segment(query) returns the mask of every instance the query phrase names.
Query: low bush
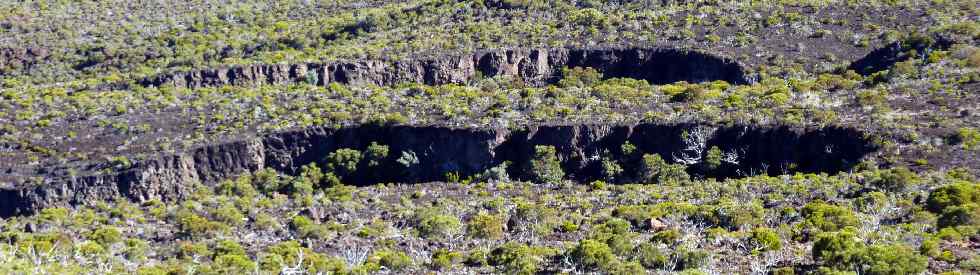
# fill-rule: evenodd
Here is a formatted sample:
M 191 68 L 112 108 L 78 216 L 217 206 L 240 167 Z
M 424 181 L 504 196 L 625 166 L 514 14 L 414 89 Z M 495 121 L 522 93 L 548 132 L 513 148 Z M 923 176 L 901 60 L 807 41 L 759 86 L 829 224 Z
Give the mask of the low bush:
M 494 249 L 490 254 L 489 263 L 497 267 L 503 272 L 510 274 L 516 274 L 529 275 L 537 273 L 543 260 L 539 252 L 525 244 L 521 244 L 516 242 L 508 242 Z
M 939 228 L 963 225 L 980 225 L 980 184 L 976 184 L 961 182 L 944 186 L 936 189 L 931 192 L 927 200 L 927 206 L 930 211 L 939 214 L 938 223 Z
M 891 169 L 882 171 L 880 174 L 878 179 L 873 182 L 874 185 L 884 190 L 895 192 L 901 192 L 905 190 L 910 186 L 916 184 L 919 180 L 915 173 L 905 167 L 898 167 Z
M 816 238 L 811 250 L 813 258 L 824 266 L 833 268 L 839 270 L 853 270 L 860 259 L 863 247 L 863 243 L 861 243 L 853 233 L 845 231 L 840 232 L 828 232 L 819 234 Z
M 665 266 L 668 260 L 668 256 L 661 251 L 657 247 L 650 243 L 645 242 L 637 246 L 635 256 L 633 257 L 635 261 L 639 262 L 643 266 L 649 269 L 661 268 Z
M 500 216 L 481 213 L 471 218 L 467 225 L 467 234 L 472 237 L 496 240 L 502 238 L 504 234 L 504 225 L 503 220 Z
M 802 210 L 802 214 L 804 218 L 804 226 L 810 229 L 825 232 L 837 231 L 850 226 L 857 226 L 860 224 L 858 219 L 852 211 L 846 207 L 829 204 L 822 202 L 811 202 L 804 206 Z
M 751 242 L 757 246 L 759 250 L 764 251 L 769 251 L 780 250 L 782 247 L 782 243 L 781 239 L 776 231 L 772 229 L 763 227 L 759 227 L 751 231 L 751 236 L 750 238 Z
M 455 234 L 459 233 L 462 228 L 462 224 L 458 217 L 443 214 L 433 213 L 422 213 L 418 219 L 418 224 L 417 228 L 421 236 L 422 236 L 428 239 L 439 240 L 444 240 Z
M 430 265 L 431 263 L 432 267 L 438 270 L 446 270 L 451 269 L 455 265 L 459 263 L 463 260 L 463 256 L 458 252 L 451 251 L 446 249 L 441 249 L 441 248 L 434 251 L 432 255 Z
M 605 243 L 599 241 L 586 239 L 579 242 L 577 246 L 570 253 L 571 259 L 586 270 L 594 270 L 598 269 L 603 270 L 609 270 L 617 264 L 617 260 L 609 246 Z
M 926 270 L 927 266 L 927 259 L 906 245 L 898 244 L 892 245 L 874 245 L 866 249 L 862 254 L 860 258 L 861 271 L 859 274 L 883 275 L 896 274 L 920 274 Z

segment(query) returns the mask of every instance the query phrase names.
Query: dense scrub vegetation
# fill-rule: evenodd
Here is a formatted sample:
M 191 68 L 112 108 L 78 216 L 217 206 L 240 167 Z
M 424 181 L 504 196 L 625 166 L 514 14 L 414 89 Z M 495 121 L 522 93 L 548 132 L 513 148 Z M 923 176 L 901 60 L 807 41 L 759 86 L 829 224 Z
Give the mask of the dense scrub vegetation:
M 705 145 L 706 134 L 694 128 L 682 135 L 694 145 L 676 155 L 644 154 L 633 143 L 617 144 L 616 152 L 595 152 L 601 180 L 574 183 L 556 146 L 536 146 L 526 164 L 505 163 L 472 176 L 449 172 L 441 182 L 364 184 L 357 182 L 395 163 L 409 170 L 419 167 L 418 155 L 377 143 L 328 151 L 293 172 L 264 168 L 217 180 L 181 182 L 191 190 L 178 199 L 136 202 L 120 198 L 47 208 L 33 214 L 0 218 L 0 273 L 273 274 L 555 273 L 814 274 L 980 274 L 980 109 L 980 8 L 970 0 L 638 1 L 473 0 L 379 1 L 163 1 L 151 3 L 115 1 L 29 1 L 0 3 L 0 191 L 69 188 L 78 174 L 116 175 L 153 156 L 173 154 L 206 145 L 291 129 L 364 125 L 436 125 L 457 128 L 507 129 L 549 124 L 628 124 L 642 122 L 670 124 L 787 126 L 795 129 L 834 126 L 858 129 L 880 148 L 851 169 L 838 174 L 796 173 L 789 163 L 781 176 L 740 170 L 745 177 L 724 179 L 710 173 L 738 162 L 737 151 Z M 615 46 L 659 47 L 700 51 L 734 60 L 746 67 L 746 84 L 715 81 L 654 84 L 641 79 L 611 77 L 594 68 L 564 68 L 553 84 L 535 85 L 510 76 L 478 77 L 459 84 L 431 85 L 404 83 L 386 86 L 316 82 L 316 71 L 296 83 L 192 88 L 136 84 L 143 78 L 174 72 L 248 64 L 294 64 L 373 59 L 398 60 L 504 48 L 605 47 Z M 516 169 L 528 178 L 511 178 Z
M 858 271 L 865 274 L 915 274 L 926 270 L 971 273 L 980 271 L 980 255 L 968 246 L 980 236 L 980 219 L 977 204 L 980 199 L 980 186 L 975 177 L 963 171 L 908 173 L 899 168 L 863 170 L 837 176 L 802 174 L 775 177 L 761 176 L 720 182 L 711 180 L 661 182 L 657 184 L 583 185 L 560 180 L 553 182 L 527 182 L 463 180 L 443 183 L 389 184 L 357 188 L 334 182 L 319 172 L 305 172 L 293 177 L 266 170 L 221 182 L 213 187 L 198 184 L 190 198 L 174 205 L 153 200 L 139 205 L 126 201 L 100 202 L 76 209 L 49 208 L 34 216 L 8 218 L 2 222 L 0 268 L 5 272 L 136 272 L 141 274 L 257 272 L 272 273 L 295 271 L 351 273 L 444 271 L 449 272 L 498 272 L 515 273 L 596 271 L 621 274 L 646 270 L 694 273 L 819 272 Z M 910 182 L 900 192 L 874 184 L 896 172 Z M 557 172 L 545 167 L 537 167 L 546 176 Z

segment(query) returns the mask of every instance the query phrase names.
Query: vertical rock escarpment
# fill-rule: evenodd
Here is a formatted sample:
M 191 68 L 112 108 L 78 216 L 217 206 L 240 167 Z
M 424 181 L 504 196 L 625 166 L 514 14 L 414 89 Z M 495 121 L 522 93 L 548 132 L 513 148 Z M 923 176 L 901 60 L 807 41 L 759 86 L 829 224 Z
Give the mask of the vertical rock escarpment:
M 678 81 L 696 82 L 722 80 L 732 83 L 746 83 L 745 72 L 741 65 L 729 59 L 695 51 L 655 48 L 597 49 L 521 49 L 477 52 L 472 54 L 450 55 L 436 58 L 403 60 L 399 61 L 375 60 L 343 61 L 328 63 L 290 64 L 263 64 L 209 69 L 160 75 L 138 81 L 140 85 L 149 86 L 173 85 L 177 87 L 194 88 L 227 85 L 251 86 L 265 84 L 307 83 L 321 85 L 332 83 L 353 84 L 373 84 L 383 86 L 409 82 L 433 85 L 453 83 L 464 83 L 479 77 L 512 76 L 531 84 L 543 84 L 558 81 L 563 67 L 593 67 L 608 77 L 627 77 L 647 80 L 654 84 L 670 83 Z
M 877 148 L 856 130 L 844 128 L 799 129 L 787 127 L 760 127 L 740 126 L 718 127 L 689 124 L 641 124 L 637 125 L 570 125 L 536 126 L 521 130 L 459 129 L 434 126 L 362 126 L 343 128 L 313 128 L 269 134 L 265 136 L 200 147 L 190 151 L 138 160 L 126 169 L 110 171 L 92 171 L 76 176 L 58 176 L 41 185 L 24 185 L 0 190 L 0 217 L 36 212 L 45 207 L 87 204 L 96 201 L 123 198 L 139 202 L 156 199 L 168 201 L 179 200 L 188 194 L 193 183 L 213 184 L 223 179 L 265 168 L 296 175 L 302 166 L 315 163 L 324 168 L 327 154 L 343 148 L 364 150 L 372 143 L 387 145 L 391 154 L 377 166 L 356 172 L 344 178 L 347 183 L 360 185 L 384 182 L 419 182 L 444 180 L 447 173 L 457 173 L 465 178 L 506 162 L 510 164 L 509 175 L 517 179 L 530 179 L 529 165 L 537 145 L 554 145 L 567 178 L 580 181 L 601 179 L 602 159 L 626 160 L 621 148 L 626 142 L 636 147 L 636 154 L 658 154 L 670 162 L 690 147 L 690 133 L 703 133 L 702 148 L 718 147 L 721 151 L 738 153 L 737 161 L 724 164 L 709 171 L 692 164 L 688 170 L 691 174 L 725 178 L 761 173 L 777 174 L 787 172 L 837 172 L 847 170 Z M 395 159 L 410 154 L 418 161 L 407 165 Z

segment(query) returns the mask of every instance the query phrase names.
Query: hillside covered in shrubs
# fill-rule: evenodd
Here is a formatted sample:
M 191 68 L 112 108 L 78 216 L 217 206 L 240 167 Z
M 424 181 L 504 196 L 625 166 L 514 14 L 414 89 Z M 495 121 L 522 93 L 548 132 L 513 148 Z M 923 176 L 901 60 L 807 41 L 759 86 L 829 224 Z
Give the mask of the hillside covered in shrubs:
M 28 1 L 0 3 L 0 274 L 893 274 L 980 274 L 980 6 L 969 0 L 650 1 L 444 0 L 327 1 Z

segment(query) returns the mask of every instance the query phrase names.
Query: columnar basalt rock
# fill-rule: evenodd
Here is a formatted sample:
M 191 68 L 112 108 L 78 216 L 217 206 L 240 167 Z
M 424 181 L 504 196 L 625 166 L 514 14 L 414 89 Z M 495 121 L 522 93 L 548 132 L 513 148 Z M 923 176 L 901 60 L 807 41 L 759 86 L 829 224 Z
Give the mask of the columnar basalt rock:
M 265 84 L 307 83 L 325 85 L 330 83 L 390 85 L 408 82 L 435 85 L 453 83 L 463 83 L 481 77 L 512 76 L 530 84 L 541 85 L 559 80 L 562 67 L 593 67 L 608 77 L 627 77 L 645 79 L 653 83 L 669 83 L 679 81 L 696 82 L 722 80 L 734 83 L 746 82 L 746 70 L 737 62 L 721 57 L 695 51 L 658 48 L 637 48 L 575 49 L 557 48 L 553 49 L 518 49 L 491 51 L 481 51 L 469 54 L 449 55 L 437 58 L 425 58 L 394 61 L 384 60 L 364 60 L 303 64 L 263 64 L 201 70 L 160 75 L 141 80 L 139 84 L 145 86 L 158 86 L 169 85 L 188 88 L 211 87 L 223 85 L 236 85 L 251 86 Z
M 179 200 L 187 195 L 194 183 L 214 184 L 221 180 L 267 167 L 295 175 L 303 165 L 314 163 L 324 166 L 325 156 L 341 148 L 363 150 L 373 142 L 389 146 L 391 154 L 379 167 L 351 174 L 346 183 L 361 185 L 383 182 L 420 182 L 445 180 L 446 173 L 453 172 L 465 177 L 476 174 L 505 162 L 510 163 L 510 178 L 529 179 L 530 171 L 525 170 L 537 145 L 554 145 L 568 179 L 584 182 L 601 178 L 601 158 L 625 159 L 621 149 L 625 142 L 635 146 L 638 154 L 659 154 L 669 161 L 673 155 L 685 149 L 684 132 L 697 128 L 709 128 L 711 135 L 705 139 L 707 147 L 716 146 L 723 150 L 737 152 L 739 161 L 711 171 L 702 171 L 694 165 L 688 169 L 691 173 L 716 177 L 740 177 L 751 173 L 816 172 L 834 173 L 848 169 L 877 148 L 858 131 L 846 128 L 797 129 L 788 127 L 714 126 L 687 124 L 640 124 L 636 125 L 542 125 L 519 130 L 497 129 L 461 129 L 433 126 L 360 126 L 337 129 L 319 127 L 275 133 L 259 137 L 206 146 L 180 153 L 134 160 L 132 165 L 124 169 L 107 169 L 108 165 L 93 165 L 102 169 L 79 172 L 70 176 L 34 175 L 48 178 L 47 183 L 0 189 L 0 217 L 35 212 L 45 207 L 87 204 L 97 201 L 124 198 L 139 202 L 156 199 L 167 201 Z M 395 161 L 404 152 L 416 156 L 419 163 L 407 166 Z

